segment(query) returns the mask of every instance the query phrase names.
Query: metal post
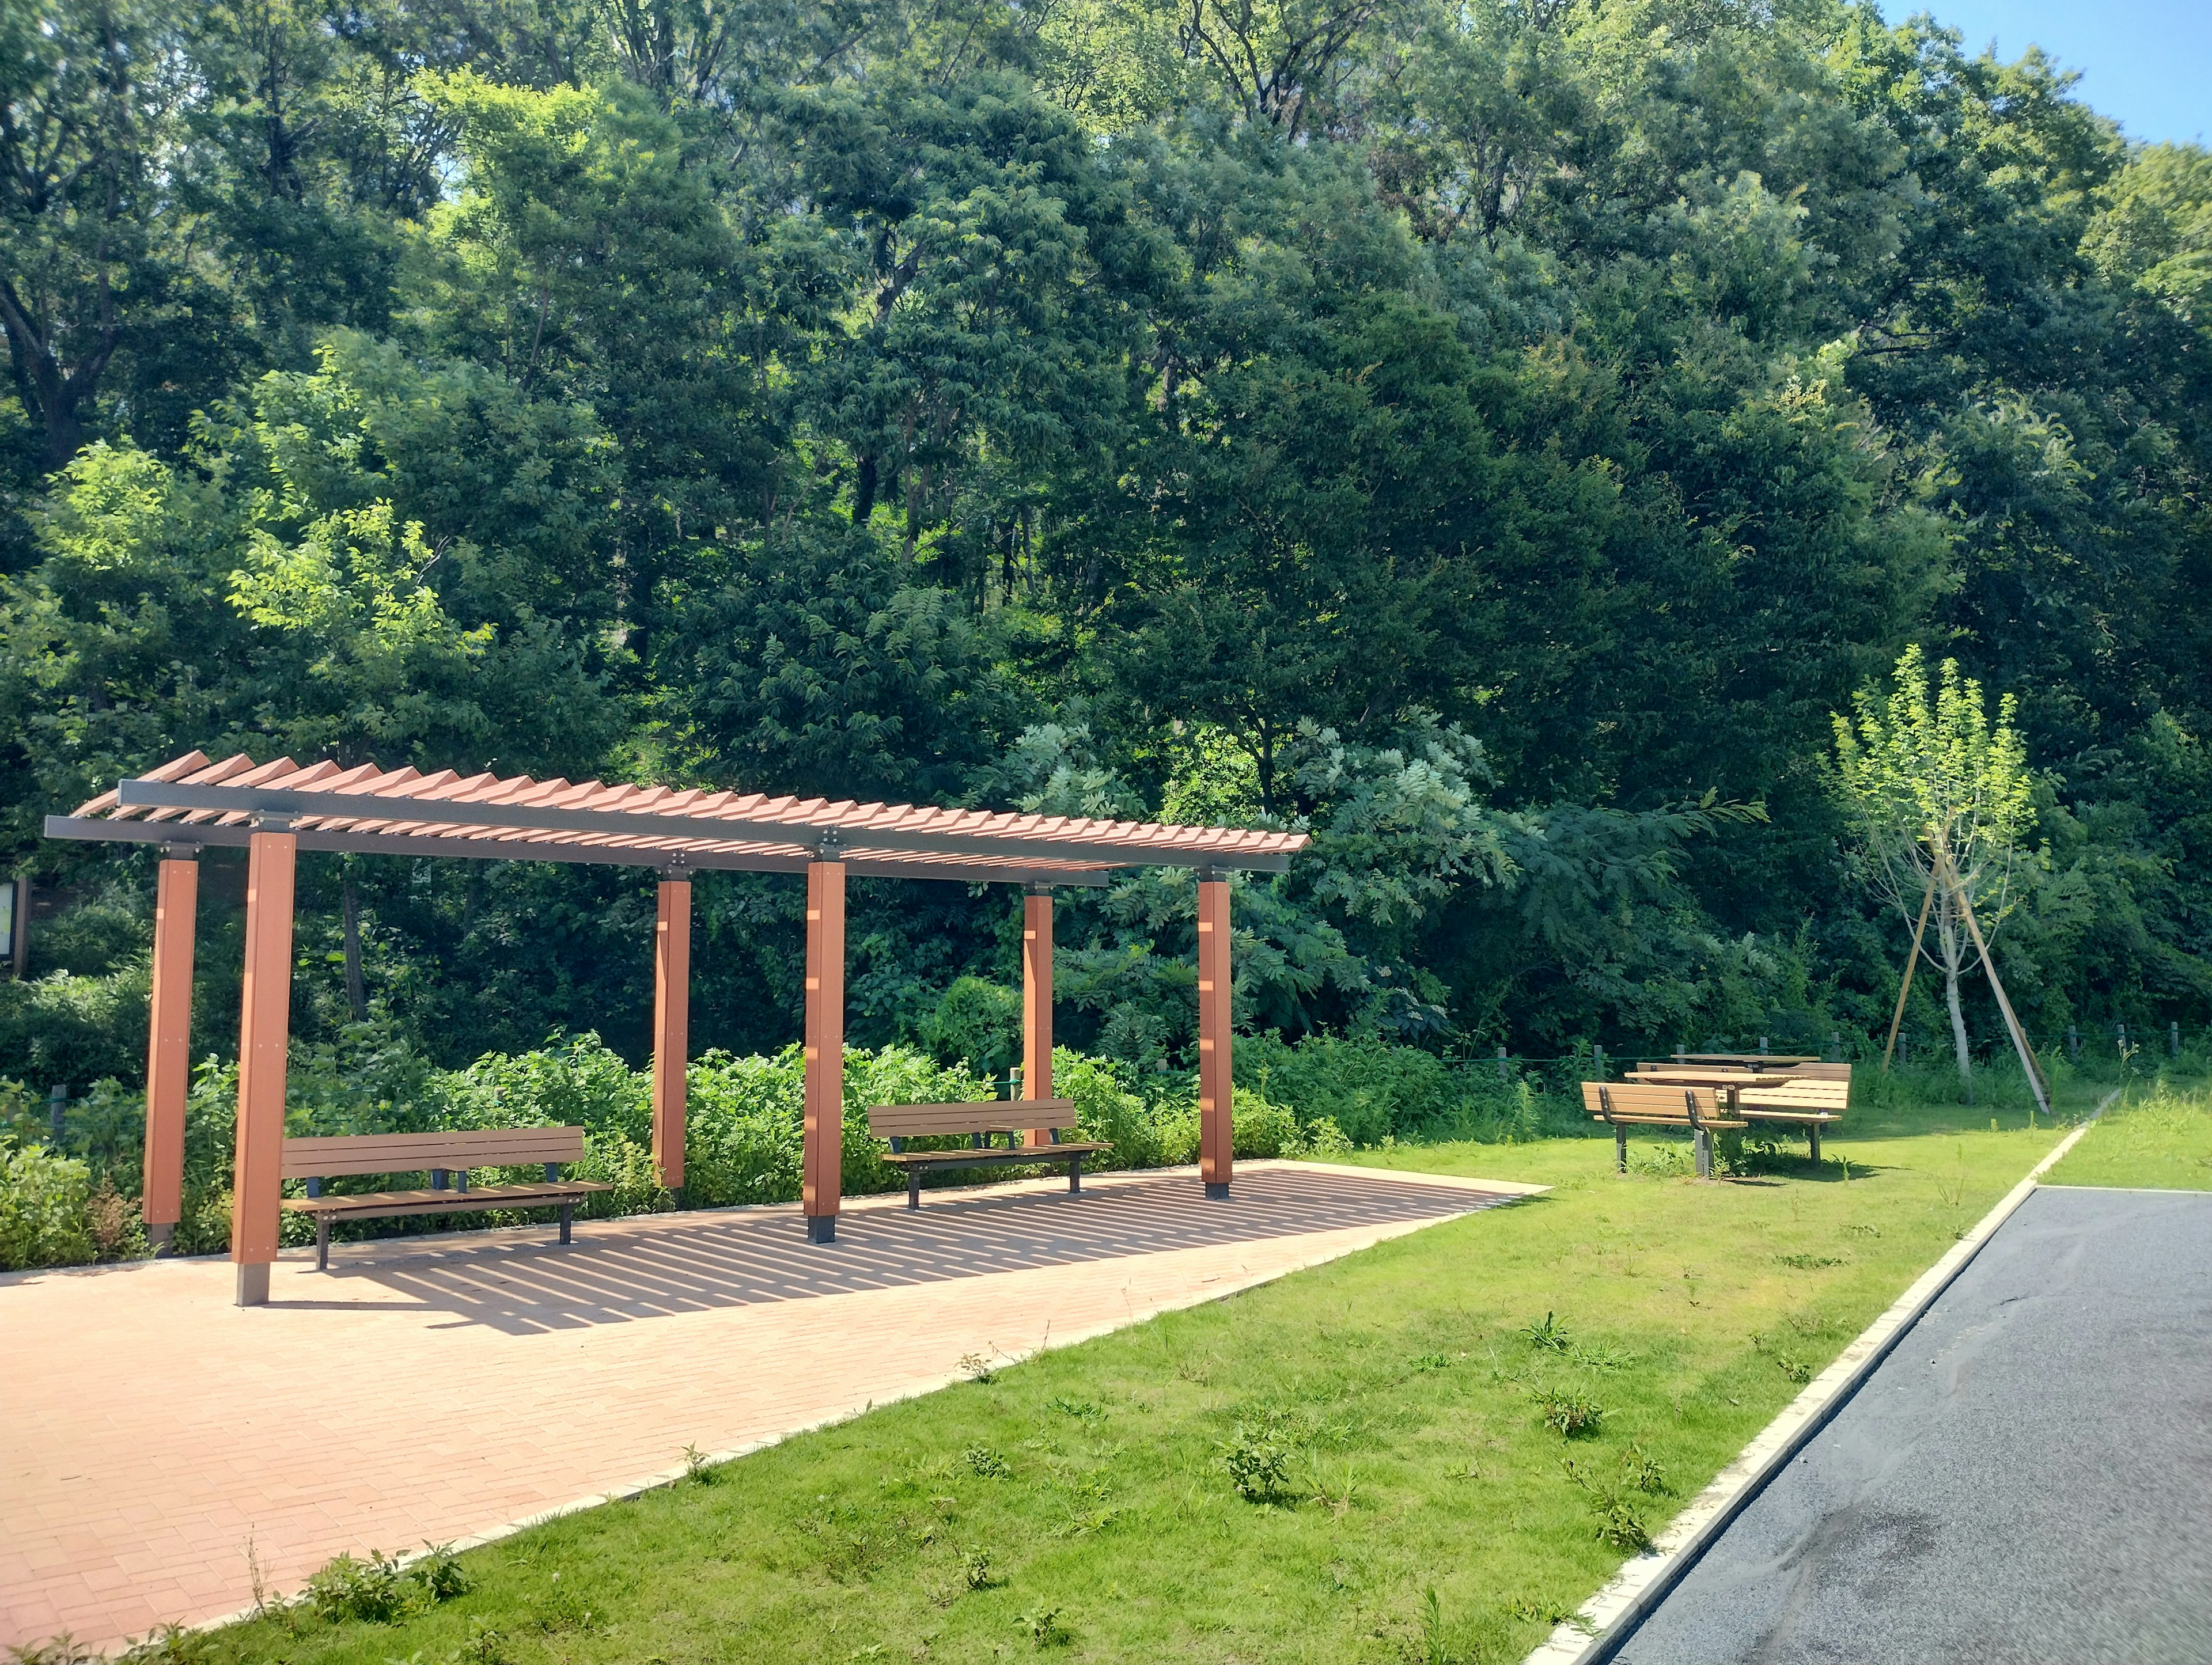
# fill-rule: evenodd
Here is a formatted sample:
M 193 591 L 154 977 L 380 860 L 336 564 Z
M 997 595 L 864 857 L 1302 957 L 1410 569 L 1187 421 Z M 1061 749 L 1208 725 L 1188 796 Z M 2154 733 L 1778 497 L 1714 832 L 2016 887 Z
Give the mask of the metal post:
M 1829 1039 L 1827 1062 L 1840 1062 L 1842 1051 L 1840 1032 L 1832 1030 Z
M 198 872 L 197 851 L 187 846 L 166 849 L 158 868 L 149 1022 L 148 1077 L 143 1166 L 142 1213 L 150 1243 L 157 1253 L 168 1244 L 180 1219 L 185 1106 L 190 1077 L 190 1035 Z
M 51 1087 L 49 1096 L 50 1142 L 52 1149 L 58 1154 L 63 1150 L 65 1131 L 65 1114 L 70 1095 L 66 1084 L 56 1083 Z
M 2070 1024 L 2065 1034 L 2069 1063 L 2078 1064 L 2080 1053 L 2080 1041 L 2078 1027 Z
M 1595 1078 L 1601 1081 L 1606 1079 L 1606 1055 L 1602 1044 L 1594 1044 L 1592 1053 Z
M 805 1008 L 804 1053 L 805 1082 L 802 1164 L 802 1208 L 808 1241 L 819 1243 L 833 1243 L 842 1192 L 846 868 L 841 860 L 814 860 L 807 868 Z
M 2169 1024 L 2169 1057 L 2179 1059 L 2180 1048 L 2178 1020 L 2172 1020 Z
M 2116 1024 L 2116 1048 L 2120 1055 L 2124 1058 L 2128 1047 L 2126 1026 L 2123 1023 Z
M 689 966 L 692 885 L 687 878 L 663 877 L 659 885 L 655 947 L 655 1004 L 653 1085 L 652 1153 L 662 1185 L 674 1192 L 684 1184 L 686 1139 Z
M 1230 886 L 1225 878 L 1201 872 L 1198 886 L 1198 996 L 1200 1026 L 1200 1168 L 1205 1196 L 1213 1199 L 1227 1198 L 1233 1171 L 1233 1083 L 1231 1047 L 1231 969 L 1230 956 Z
M 1765 1056 L 1768 1052 L 1768 1037 L 1761 1035 L 1757 1049 L 1759 1055 Z
M 1510 1085 L 1510 1079 L 1508 1048 L 1502 1044 L 1497 1047 L 1495 1054 L 1498 1077 L 1502 1084 Z
M 283 817 L 258 817 L 249 842 L 245 962 L 239 1054 L 240 1073 L 231 1248 L 236 1274 L 236 1303 L 241 1306 L 264 1304 L 269 1298 L 270 1270 L 278 1246 L 297 841 Z
M 1022 1065 L 1020 1097 L 1036 1102 L 1052 1097 L 1054 930 L 1054 897 L 1049 885 L 1030 885 L 1024 896 L 1023 969 L 1024 976 L 1024 1060 Z M 1025 1142 L 1031 1146 L 1046 1145 L 1053 1140 L 1050 1128 L 1029 1128 Z

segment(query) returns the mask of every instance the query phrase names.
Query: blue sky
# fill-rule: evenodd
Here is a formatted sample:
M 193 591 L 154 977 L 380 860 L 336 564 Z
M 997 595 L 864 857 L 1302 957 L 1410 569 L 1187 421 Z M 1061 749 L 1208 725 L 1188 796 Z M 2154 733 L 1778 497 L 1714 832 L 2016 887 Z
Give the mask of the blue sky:
M 2147 141 L 2212 142 L 2212 0 L 1881 0 L 1884 14 L 1893 23 L 1925 9 L 1942 25 L 1962 31 L 1966 49 L 1978 54 L 1994 37 L 2000 58 L 2014 60 L 2033 43 L 2065 67 L 2082 72 L 2075 93 L 2094 108 L 2118 121 L 2129 137 Z

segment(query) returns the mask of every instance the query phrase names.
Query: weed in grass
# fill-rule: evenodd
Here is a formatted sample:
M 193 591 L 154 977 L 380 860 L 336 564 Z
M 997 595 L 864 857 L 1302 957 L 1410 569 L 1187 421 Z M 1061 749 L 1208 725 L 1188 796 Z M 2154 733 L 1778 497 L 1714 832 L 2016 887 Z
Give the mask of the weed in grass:
M 1632 1173 L 1656 1178 L 1684 1177 L 1692 1172 L 1693 1164 L 1691 1152 L 1685 1145 L 1662 1145 L 1632 1152 L 1628 1165 Z
M 1632 1504 L 1620 1496 L 1600 1498 L 1595 1504 L 1600 1518 L 1596 1535 L 1601 1542 L 1625 1551 L 1638 1553 L 1650 1548 L 1652 1542 L 1649 1530 Z
M 471 1617 L 469 1636 L 456 1656 L 465 1665 L 509 1665 L 502 1634 L 481 1617 Z
M 1519 1619 L 1555 1626 L 1565 1623 L 1585 1635 L 1595 1635 L 1595 1627 L 1579 1612 L 1559 1607 L 1553 1604 L 1526 1597 L 1514 1597 L 1504 1604 L 1504 1610 L 1509 1616 Z
M 710 1484 L 714 1477 L 714 1472 L 706 1455 L 696 1443 L 687 1444 L 683 1452 L 685 1480 L 697 1484 Z
M 1270 1502 L 1279 1497 L 1289 1475 L 1289 1453 L 1277 1439 L 1273 1427 L 1264 1424 L 1239 1423 L 1233 1439 L 1223 1446 L 1222 1463 L 1238 1494 L 1252 1503 Z
M 1622 1455 L 1621 1464 L 1626 1483 L 1631 1488 L 1648 1495 L 1663 1494 L 1672 1490 L 1664 1469 L 1638 1442 L 1632 1442 Z
M 1588 1495 L 1590 1506 L 1598 1519 L 1597 1540 L 1625 1551 L 1639 1552 L 1650 1547 L 1649 1532 L 1632 1503 L 1620 1493 L 1594 1480 L 1587 1471 L 1571 1459 L 1562 1459 L 1562 1466 L 1568 1477 Z
M 558 1571 L 550 1575 L 548 1592 L 537 1608 L 534 1622 L 541 1632 L 550 1634 L 590 1631 L 595 1626 L 597 1615 L 584 1597 L 572 1585 L 563 1586 Z
M 1593 1437 L 1599 1431 L 1605 1408 L 1586 1396 L 1574 1390 L 1539 1388 L 1531 1390 L 1545 1425 L 1566 1439 Z
M 1880 1225 L 1869 1223 L 1848 1224 L 1845 1229 L 1854 1235 L 1877 1240 L 1883 1235 Z
M 1528 1339 L 1532 1346 L 1540 1351 L 1548 1351 L 1565 1355 L 1572 1351 L 1573 1340 L 1565 1327 L 1558 1322 L 1554 1313 L 1547 1311 L 1544 1319 L 1524 1327 L 1520 1333 Z
M 451 1546 L 425 1544 L 425 1552 L 410 1570 L 410 1573 L 431 1603 L 441 1603 L 467 1594 L 473 1583 Z
M 1423 1665 L 1450 1665 L 1443 1640 L 1443 1623 L 1439 1596 L 1432 1584 L 1425 1589 L 1422 1608 L 1421 1632 L 1422 1639 L 1421 1656 Z
M 306 1601 L 318 1616 L 331 1622 L 356 1621 L 390 1624 L 404 1618 L 414 1605 L 414 1592 L 397 1560 L 373 1549 L 365 1562 L 343 1553 L 327 1563 L 310 1578 L 305 1592 Z
M 1948 1207 L 1956 1208 L 1962 1205 L 1969 1181 L 1965 1149 L 1962 1144 L 1955 1148 L 1958 1165 L 1955 1175 L 1936 1181 L 1937 1193 Z
M 1814 1373 L 1814 1366 L 1790 1352 L 1769 1346 L 1767 1336 L 1754 1334 L 1751 1338 L 1755 1350 L 1770 1358 L 1784 1375 L 1790 1380 L 1802 1384 L 1809 1382 Z
M 1840 1257 L 1818 1255 L 1808 1253 L 1795 1253 L 1774 1256 L 1778 1264 L 1795 1269 L 1805 1270 L 1830 1267 L 1846 1264 Z
M 1448 1369 L 1451 1361 L 1445 1354 L 1439 1352 L 1430 1352 L 1416 1356 L 1410 1361 L 1412 1368 L 1418 1372 Z
M 1312 1465 L 1311 1501 L 1340 1517 L 1352 1509 L 1355 1501 L 1356 1471 L 1353 1464 L 1347 1461 L 1344 1466 L 1340 1480 L 1332 1483 L 1322 1463 L 1316 1459 Z
M 988 1384 L 995 1381 L 997 1373 L 990 1361 L 982 1354 L 971 1352 L 963 1356 L 958 1362 L 958 1368 L 969 1381 L 981 1384 Z
M 1048 1401 L 1048 1409 L 1085 1423 L 1103 1419 L 1105 1414 L 1103 1407 L 1095 1401 L 1061 1395 Z
M 1018 1615 L 1014 1623 L 1027 1632 L 1033 1648 L 1039 1651 L 1066 1645 L 1073 1640 L 1072 1632 L 1060 1619 L 1059 1608 L 1055 1607 L 1041 1607 Z
M 980 1477 L 1003 1479 L 1011 1477 L 1013 1471 L 1005 1456 L 994 1448 L 979 1445 L 967 1449 L 963 1455 L 970 1471 Z

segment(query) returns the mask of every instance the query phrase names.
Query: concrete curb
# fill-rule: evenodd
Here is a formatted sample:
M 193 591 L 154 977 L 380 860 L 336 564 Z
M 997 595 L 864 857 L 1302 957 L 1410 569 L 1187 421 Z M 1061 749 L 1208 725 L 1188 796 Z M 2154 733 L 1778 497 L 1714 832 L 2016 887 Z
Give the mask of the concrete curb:
M 1793 1400 L 1657 1536 L 1651 1549 L 1629 1561 L 1583 1608 L 1527 1657 L 1523 1665 L 1601 1665 L 1683 1577 L 1705 1550 L 1864 1382 L 2001 1226 L 2038 1188 L 2039 1180 L 2063 1158 L 2121 1094 L 2116 1088 L 1991 1209 Z

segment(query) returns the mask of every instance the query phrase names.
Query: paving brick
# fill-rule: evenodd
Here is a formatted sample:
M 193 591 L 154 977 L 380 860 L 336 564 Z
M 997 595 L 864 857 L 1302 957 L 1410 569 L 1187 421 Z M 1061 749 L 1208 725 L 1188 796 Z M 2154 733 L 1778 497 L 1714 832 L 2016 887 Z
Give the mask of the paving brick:
M 205 1259 L 0 1279 L 0 1647 L 29 1646 L 68 1629 L 82 1644 L 109 1648 L 163 1621 L 200 1622 L 250 1605 L 249 1540 L 271 1589 L 289 1592 L 331 1555 L 477 1538 L 580 1498 L 618 1493 L 680 1468 L 687 1445 L 714 1454 L 742 1449 L 943 1383 L 967 1354 L 1022 1356 L 1210 1298 L 1498 1201 L 1526 1188 L 1301 1164 L 1243 1166 L 1231 1200 L 1206 1203 L 1188 1173 L 1093 1178 L 1078 1199 L 1049 1181 L 933 1195 L 919 1214 L 892 1197 L 850 1203 L 834 1245 L 805 1245 L 793 1208 L 748 1208 L 580 1224 L 568 1249 L 535 1227 L 338 1246 L 326 1276 L 300 1254 L 279 1261 L 266 1309 L 234 1309 L 229 1263 Z

